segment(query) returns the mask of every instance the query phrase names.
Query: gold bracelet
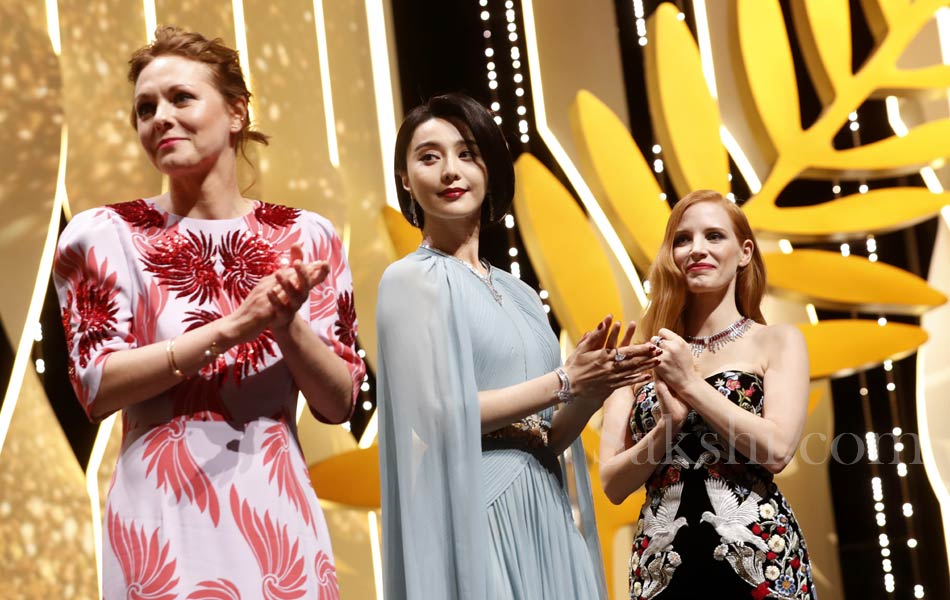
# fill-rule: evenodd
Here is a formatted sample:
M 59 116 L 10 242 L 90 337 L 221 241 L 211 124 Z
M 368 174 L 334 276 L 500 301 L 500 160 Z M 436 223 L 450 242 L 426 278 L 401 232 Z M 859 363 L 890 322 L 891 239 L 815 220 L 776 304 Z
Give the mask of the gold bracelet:
M 170 338 L 166 344 L 166 354 L 171 372 L 177 377 L 183 379 L 187 379 L 187 376 L 181 371 L 176 362 L 174 354 L 175 338 Z

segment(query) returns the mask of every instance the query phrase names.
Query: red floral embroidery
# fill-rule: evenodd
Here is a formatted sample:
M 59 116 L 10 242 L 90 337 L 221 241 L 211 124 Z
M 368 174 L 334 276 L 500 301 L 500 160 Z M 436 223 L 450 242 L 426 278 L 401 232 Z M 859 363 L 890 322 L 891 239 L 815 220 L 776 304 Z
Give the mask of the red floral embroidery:
M 197 589 L 187 596 L 187 600 L 241 600 L 240 591 L 234 583 L 226 579 L 220 578 L 216 580 L 208 580 L 200 582 Z
M 223 287 L 232 299 L 240 300 L 245 298 L 259 281 L 279 268 L 279 253 L 268 240 L 260 236 L 234 230 L 222 240 L 219 251 L 224 268 Z
M 266 355 L 277 357 L 274 348 L 276 341 L 271 330 L 267 329 L 253 341 L 239 345 L 236 350 L 234 380 L 240 386 L 241 379 L 249 376 L 262 368 L 266 361 Z
M 335 334 L 338 340 L 346 346 L 354 346 L 356 339 L 356 333 L 357 329 L 355 306 L 352 293 L 345 291 L 338 295 L 337 302 L 337 311 L 338 317 L 335 323 Z
M 233 485 L 230 492 L 231 511 L 236 524 L 254 554 L 259 566 L 262 577 L 262 590 L 265 600 L 281 600 L 299 598 L 305 594 L 306 576 L 304 572 L 304 559 L 299 552 L 299 539 L 292 544 L 287 524 L 281 526 L 276 520 L 272 520 L 267 510 L 262 517 L 252 510 L 247 501 L 241 501 Z
M 159 547 L 158 529 L 147 535 L 143 526 L 137 530 L 133 521 L 125 528 L 117 514 L 110 509 L 107 516 L 107 521 L 110 543 L 124 576 L 128 598 L 136 600 L 175 600 L 178 596 L 176 589 L 179 579 L 175 577 L 176 561 L 169 558 L 169 542 Z
M 299 216 L 301 211 L 298 209 L 280 205 L 266 203 L 262 203 L 254 212 L 256 219 L 260 222 L 274 228 L 285 228 L 294 224 Z
M 155 427 L 145 437 L 145 447 L 143 458 L 148 460 L 146 476 L 151 475 L 152 471 L 156 471 L 157 485 L 165 491 L 170 487 L 179 503 L 183 495 L 202 512 L 208 511 L 214 526 L 218 524 L 220 514 L 217 496 L 208 477 L 196 462 L 187 445 L 185 438 L 186 427 L 183 418 L 177 418 Z
M 106 208 L 110 209 L 118 215 L 132 227 L 138 229 L 147 230 L 153 228 L 163 228 L 166 223 L 165 216 L 142 199 L 138 199 L 133 201 L 107 205 Z
M 319 586 L 318 600 L 339 600 L 340 596 L 335 566 L 325 552 L 318 551 L 315 562 L 315 569 Z
M 118 291 L 116 287 L 117 272 L 109 272 L 108 259 L 104 259 L 101 264 L 97 264 L 95 250 L 90 248 L 85 262 L 82 266 L 83 273 L 68 290 L 62 317 L 69 347 L 78 339 L 79 367 L 86 368 L 93 351 L 112 336 L 117 324 L 118 305 L 116 298 Z M 82 261 L 78 253 L 68 250 L 61 255 L 61 260 L 75 264 Z M 72 322 L 77 324 L 76 330 L 72 331 Z
M 176 293 L 177 298 L 187 297 L 188 302 L 205 303 L 213 299 L 220 291 L 220 282 L 213 265 L 214 247 L 210 233 L 206 238 L 204 232 L 196 233 L 188 231 L 185 235 L 176 232 L 157 241 L 149 253 L 142 259 L 147 272 L 155 274 L 160 283 Z
M 173 405 L 172 412 L 174 416 L 183 418 L 190 421 L 226 421 L 231 420 L 231 414 L 220 393 L 220 380 L 211 380 L 200 377 L 193 377 L 174 388 L 171 392 L 173 399 Z
M 305 493 L 298 479 L 294 476 L 294 472 L 290 454 L 290 442 L 285 426 L 281 422 L 266 428 L 262 447 L 264 451 L 263 461 L 265 466 L 270 464 L 270 473 L 268 479 L 270 483 L 276 482 L 280 494 L 285 494 L 290 501 L 302 515 L 304 522 L 308 525 L 312 524 L 313 518 Z
M 186 325 L 185 331 L 191 331 L 223 317 L 219 312 L 213 310 L 195 309 L 186 312 L 182 323 Z M 218 375 L 218 382 L 222 383 L 226 374 L 227 367 L 225 355 L 219 355 L 216 360 L 205 366 L 200 372 L 202 376 L 211 379 L 214 375 Z
M 769 596 L 770 590 L 768 582 L 761 582 L 751 593 L 752 597 L 756 600 L 763 600 Z

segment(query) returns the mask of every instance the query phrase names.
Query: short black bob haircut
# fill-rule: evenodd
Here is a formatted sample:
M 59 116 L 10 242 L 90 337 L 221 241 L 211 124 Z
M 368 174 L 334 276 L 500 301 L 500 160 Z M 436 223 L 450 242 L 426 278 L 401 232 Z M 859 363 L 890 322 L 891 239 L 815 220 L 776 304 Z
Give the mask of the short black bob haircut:
M 488 109 L 469 96 L 459 93 L 449 93 L 432 97 L 427 102 L 412 109 L 406 116 L 401 125 L 396 138 L 394 160 L 397 195 L 402 214 L 412 224 L 411 205 L 413 201 L 409 192 L 403 188 L 402 177 L 407 171 L 407 155 L 412 136 L 419 125 L 435 118 L 443 119 L 452 123 L 457 127 L 463 125 L 469 129 L 478 147 L 478 151 L 487 169 L 487 189 L 481 212 L 481 225 L 485 226 L 500 222 L 510 209 L 514 193 L 514 171 L 512 159 L 505 139 Z M 415 213 L 419 229 L 424 225 L 424 212 L 417 206 Z

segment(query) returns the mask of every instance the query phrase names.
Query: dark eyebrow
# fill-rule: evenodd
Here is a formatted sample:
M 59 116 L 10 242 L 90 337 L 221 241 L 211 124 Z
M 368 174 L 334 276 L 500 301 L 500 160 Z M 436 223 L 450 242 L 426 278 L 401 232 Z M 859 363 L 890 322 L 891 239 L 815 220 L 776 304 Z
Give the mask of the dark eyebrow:
M 178 83 L 174 84 L 168 88 L 168 92 L 173 93 L 179 91 L 186 91 L 190 93 L 193 93 L 192 87 L 184 83 Z M 148 92 L 150 93 L 139 94 L 134 97 L 134 102 L 138 102 L 141 98 L 146 97 L 151 97 L 155 94 Z
M 473 139 L 466 138 L 456 142 L 455 147 L 463 146 L 469 148 L 478 148 L 477 142 Z M 423 141 L 414 148 L 413 153 L 421 149 L 429 147 L 439 147 L 438 143 L 434 141 Z
M 414 148 L 413 151 L 414 152 L 424 148 L 437 146 L 436 142 L 430 141 L 423 141 Z

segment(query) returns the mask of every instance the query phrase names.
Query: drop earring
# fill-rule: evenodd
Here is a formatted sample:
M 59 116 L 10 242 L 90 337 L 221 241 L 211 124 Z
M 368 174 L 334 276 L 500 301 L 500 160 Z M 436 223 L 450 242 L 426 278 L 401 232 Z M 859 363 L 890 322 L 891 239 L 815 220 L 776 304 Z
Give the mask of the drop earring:
M 416 202 L 414 198 L 410 195 L 410 205 L 409 210 L 410 216 L 410 220 L 413 226 L 419 227 L 418 218 L 416 212 Z

